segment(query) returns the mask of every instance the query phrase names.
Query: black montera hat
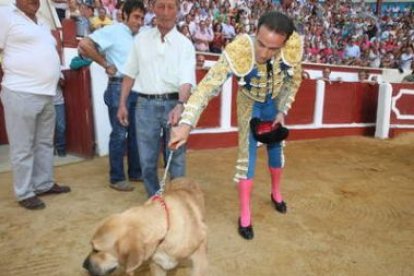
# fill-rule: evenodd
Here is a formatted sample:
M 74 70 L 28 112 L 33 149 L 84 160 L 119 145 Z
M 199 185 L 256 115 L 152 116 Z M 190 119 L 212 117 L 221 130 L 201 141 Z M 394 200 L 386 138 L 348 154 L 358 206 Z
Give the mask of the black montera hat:
M 269 144 L 277 143 L 287 138 L 289 134 L 289 130 L 285 127 L 279 123 L 272 127 L 273 121 L 263 121 L 258 118 L 252 118 L 250 121 L 250 127 L 253 135 L 256 140 L 262 143 Z

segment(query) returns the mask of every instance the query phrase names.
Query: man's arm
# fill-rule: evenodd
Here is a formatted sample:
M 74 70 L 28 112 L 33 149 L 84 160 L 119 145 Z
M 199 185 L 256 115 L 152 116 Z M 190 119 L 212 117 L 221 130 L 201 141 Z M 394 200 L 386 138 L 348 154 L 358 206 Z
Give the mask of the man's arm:
M 231 74 L 230 66 L 224 57 L 225 56 L 221 56 L 217 63 L 212 67 L 210 69 L 206 76 L 201 81 L 188 99 L 183 112 L 182 112 L 180 121 L 178 126 L 171 129 L 171 138 L 168 146 L 172 149 L 176 149 L 186 143 L 191 130 L 196 124 L 202 112 L 207 105 L 211 98 L 218 94 L 219 89 Z
M 79 43 L 78 49 L 79 53 L 83 56 L 91 59 L 100 65 L 104 68 L 106 73 L 111 76 L 115 75 L 117 71 L 116 67 L 113 65 L 108 64 L 105 57 L 98 51 L 97 46 L 91 38 L 85 37 Z
M 135 81 L 136 80 L 128 76 L 124 76 L 122 83 L 121 89 L 121 93 L 119 106 L 117 114 L 117 117 L 120 123 L 124 126 L 128 126 L 129 123 L 128 118 L 128 110 L 126 105 L 128 97 Z
M 190 96 L 191 92 L 191 89 L 192 85 L 190 84 L 184 84 L 180 86 L 179 91 L 179 99 L 177 104 L 174 108 L 169 114 L 169 123 L 173 126 L 177 125 L 184 109 L 184 105 L 187 101 Z

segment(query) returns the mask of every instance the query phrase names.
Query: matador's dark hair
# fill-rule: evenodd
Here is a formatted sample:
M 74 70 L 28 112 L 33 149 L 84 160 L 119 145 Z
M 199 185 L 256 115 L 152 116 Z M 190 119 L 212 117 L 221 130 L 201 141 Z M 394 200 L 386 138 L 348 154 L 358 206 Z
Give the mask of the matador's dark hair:
M 258 29 L 257 27 L 258 31 L 262 25 L 266 26 L 269 30 L 282 35 L 286 35 L 286 39 L 287 41 L 295 29 L 294 23 L 293 22 L 289 17 L 282 13 L 275 11 L 271 11 L 263 14 L 259 19 L 258 24 Z

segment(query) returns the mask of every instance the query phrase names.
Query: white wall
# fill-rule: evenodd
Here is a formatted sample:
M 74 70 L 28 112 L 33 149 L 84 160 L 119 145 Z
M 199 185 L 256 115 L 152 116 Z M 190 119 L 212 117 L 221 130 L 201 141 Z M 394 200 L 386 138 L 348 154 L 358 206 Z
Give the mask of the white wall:
M 103 156 L 108 154 L 108 150 L 109 136 L 111 129 L 108 117 L 107 109 L 103 99 L 103 95 L 107 85 L 107 77 L 104 69 L 100 66 L 93 62 L 90 67 L 91 79 L 92 101 L 92 105 L 94 120 L 95 141 L 96 145 L 96 155 Z M 63 69 L 69 69 L 70 62 L 72 58 L 76 56 L 78 53 L 76 48 L 64 48 L 63 56 Z

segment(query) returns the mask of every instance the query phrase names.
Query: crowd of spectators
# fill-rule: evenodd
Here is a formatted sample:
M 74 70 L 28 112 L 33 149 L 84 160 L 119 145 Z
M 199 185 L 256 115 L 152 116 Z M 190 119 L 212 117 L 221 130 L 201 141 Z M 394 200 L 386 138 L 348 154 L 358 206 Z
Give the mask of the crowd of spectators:
M 295 2 L 287 9 L 287 13 L 294 18 L 299 32 L 304 35 L 305 52 L 304 60 L 310 62 L 370 67 L 399 68 L 403 70 L 410 70 L 413 59 L 414 33 L 414 17 L 411 4 L 407 4 L 402 10 L 397 4 L 389 5 L 378 17 L 372 8 L 373 6 L 363 2 L 354 3 L 353 1 L 337 1 L 329 0 L 322 3 L 311 2 L 299 3 Z
M 368 67 L 397 68 L 401 70 L 411 70 L 414 57 L 414 22 L 413 3 L 387 5 L 378 16 L 374 6 L 363 1 L 356 3 L 350 0 L 327 0 L 323 2 L 307 0 L 286 0 L 282 1 L 260 0 L 186 0 L 180 0 L 181 6 L 178 17 L 177 28 L 193 42 L 197 51 L 204 52 L 220 53 L 228 42 L 241 33 L 255 34 L 257 22 L 260 15 L 266 11 L 273 10 L 278 10 L 287 14 L 294 19 L 297 30 L 304 38 L 304 61 L 314 63 L 335 64 Z M 76 18 L 79 36 L 84 36 L 96 29 L 112 23 L 120 21 L 122 3 L 115 0 L 84 0 L 80 2 L 76 0 L 69 0 L 66 18 Z M 151 0 L 143 0 L 147 10 L 145 16 L 143 29 L 155 26 L 156 22 Z

